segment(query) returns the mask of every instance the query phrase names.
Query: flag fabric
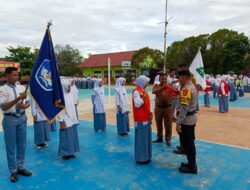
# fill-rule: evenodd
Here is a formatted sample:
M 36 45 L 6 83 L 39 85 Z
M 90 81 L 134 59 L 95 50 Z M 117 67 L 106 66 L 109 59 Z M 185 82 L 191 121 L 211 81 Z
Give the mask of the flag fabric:
M 36 60 L 31 76 L 29 83 L 30 85 L 30 91 L 32 96 L 36 102 L 38 106 L 47 118 L 49 121 L 53 121 L 56 116 L 65 106 L 63 94 L 62 87 L 58 71 L 52 40 L 50 33 L 49 27 L 47 27 L 46 32 L 41 45 L 39 54 Z
M 200 49 L 199 48 L 198 52 L 192 62 L 192 63 L 189 68 L 190 72 L 193 74 L 196 81 L 196 84 L 199 84 L 203 89 L 203 91 L 206 87 L 205 71 L 204 68 L 202 57 Z

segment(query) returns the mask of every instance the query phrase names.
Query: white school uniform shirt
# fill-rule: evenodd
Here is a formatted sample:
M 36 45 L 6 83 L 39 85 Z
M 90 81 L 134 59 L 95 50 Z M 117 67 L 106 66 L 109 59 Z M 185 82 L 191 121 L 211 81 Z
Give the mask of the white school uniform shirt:
M 210 77 L 210 80 L 211 84 L 215 84 L 216 83 L 216 79 L 214 77 Z
M 230 84 L 234 84 L 234 82 L 235 78 L 233 76 L 229 76 L 228 79 L 228 83 Z
M 24 93 L 25 91 L 25 87 L 21 85 L 14 85 L 16 86 L 9 84 L 5 84 L 4 86 L 0 87 L 0 107 L 4 104 L 8 102 L 12 101 L 18 97 L 19 95 L 20 97 L 20 93 Z M 13 105 L 12 107 L 7 110 L 3 111 L 3 113 L 17 113 L 16 106 L 17 105 Z M 24 112 L 24 110 L 20 109 L 19 112 L 20 113 Z M 28 98 L 23 101 L 24 103 L 29 100 L 28 99 Z M 15 94 L 13 89 L 13 88 L 15 89 Z
M 37 117 L 37 121 L 46 121 L 47 119 L 40 109 L 37 104 L 33 98 L 32 97 L 30 102 L 31 106 L 31 112 L 33 117 Z
M 178 82 L 174 83 L 172 82 L 178 81 L 178 79 L 174 77 L 170 77 L 170 75 L 167 79 L 167 83 L 174 88 L 178 90 L 180 89 L 180 83 Z
M 79 123 L 77 117 L 74 103 L 74 99 L 71 92 L 67 92 L 67 87 L 72 84 L 68 83 L 70 82 L 65 82 L 62 84 L 63 90 L 65 103 L 65 107 L 63 111 L 61 111 L 58 117 L 58 121 L 60 122 L 64 122 L 67 128 L 72 127 L 74 125 Z
M 124 86 L 122 86 L 122 83 L 127 79 L 123 78 L 118 78 L 116 82 L 115 95 L 115 100 L 116 106 L 120 106 L 122 110 L 122 113 L 127 113 L 125 112 L 129 111 L 128 105 L 127 94 L 126 90 Z
M 105 113 L 104 102 L 104 89 L 103 87 L 99 87 L 99 84 L 100 80 L 96 80 L 94 89 L 93 90 L 92 96 L 91 97 L 93 106 L 95 107 L 94 113 Z
M 215 84 L 218 88 L 220 85 L 221 81 L 220 77 L 217 77 L 215 81 Z
M 250 79 L 246 76 L 244 76 L 243 79 L 243 86 L 248 86 L 250 83 Z

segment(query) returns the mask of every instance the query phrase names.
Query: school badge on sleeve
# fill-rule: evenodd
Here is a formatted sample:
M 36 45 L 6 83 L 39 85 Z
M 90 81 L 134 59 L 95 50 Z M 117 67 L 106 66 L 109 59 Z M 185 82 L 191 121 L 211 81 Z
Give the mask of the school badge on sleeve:
M 41 64 L 36 73 L 35 77 L 40 87 L 46 91 L 52 91 L 53 89 L 53 87 L 51 77 L 51 69 L 50 60 L 46 59 L 45 58 L 42 64 Z

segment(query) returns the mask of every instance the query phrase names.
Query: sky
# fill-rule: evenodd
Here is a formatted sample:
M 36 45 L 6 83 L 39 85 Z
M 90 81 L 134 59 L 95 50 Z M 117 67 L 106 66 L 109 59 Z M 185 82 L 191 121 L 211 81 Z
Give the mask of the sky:
M 146 46 L 157 49 L 163 50 L 164 46 L 164 24 L 158 24 L 164 22 L 165 14 L 166 0 L 49 0 L 0 0 L 1 9 L 0 14 L 0 57 L 4 57 L 8 55 L 7 47 L 11 46 L 15 47 L 18 45 L 39 48 L 43 38 L 48 20 L 52 20 L 51 32 L 54 45 L 58 44 L 63 45 L 68 44 L 73 47 L 78 49 L 84 57 L 89 54 L 136 50 Z M 226 28 L 242 32 L 250 38 L 250 0 L 168 0 L 168 14 L 169 23 L 167 29 L 167 43 L 169 46 L 172 42 L 181 40 L 187 37 L 194 36 L 201 34 L 210 34 L 222 28 Z

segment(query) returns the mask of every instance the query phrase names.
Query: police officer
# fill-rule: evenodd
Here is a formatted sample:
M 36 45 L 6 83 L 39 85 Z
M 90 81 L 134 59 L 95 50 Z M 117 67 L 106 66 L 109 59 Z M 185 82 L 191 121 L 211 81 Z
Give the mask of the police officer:
M 197 119 L 196 117 L 197 97 L 197 91 L 195 86 L 190 79 L 191 79 L 191 75 L 189 71 L 189 70 L 178 71 L 179 77 L 179 81 L 183 87 L 181 90 L 180 94 L 179 109 L 179 114 L 177 118 L 176 126 L 176 130 L 180 135 L 181 140 L 183 144 L 185 152 L 187 156 L 188 163 L 181 163 L 181 167 L 179 169 L 180 172 L 184 173 L 188 173 L 197 174 L 196 155 L 196 150 L 194 141 L 195 139 L 195 127 Z
M 29 108 L 29 101 L 26 100 L 27 95 L 26 95 L 24 87 L 16 84 L 18 80 L 18 72 L 16 68 L 12 67 L 7 67 L 5 71 L 7 82 L 5 85 L 0 88 L 0 106 L 2 110 L 4 115 L 2 123 L 4 134 L 4 138 L 5 142 L 8 165 L 11 174 L 10 179 L 11 182 L 18 182 L 18 175 L 26 176 L 30 176 L 33 174 L 24 168 L 25 157 L 26 137 L 27 118 L 25 114 L 25 109 Z

